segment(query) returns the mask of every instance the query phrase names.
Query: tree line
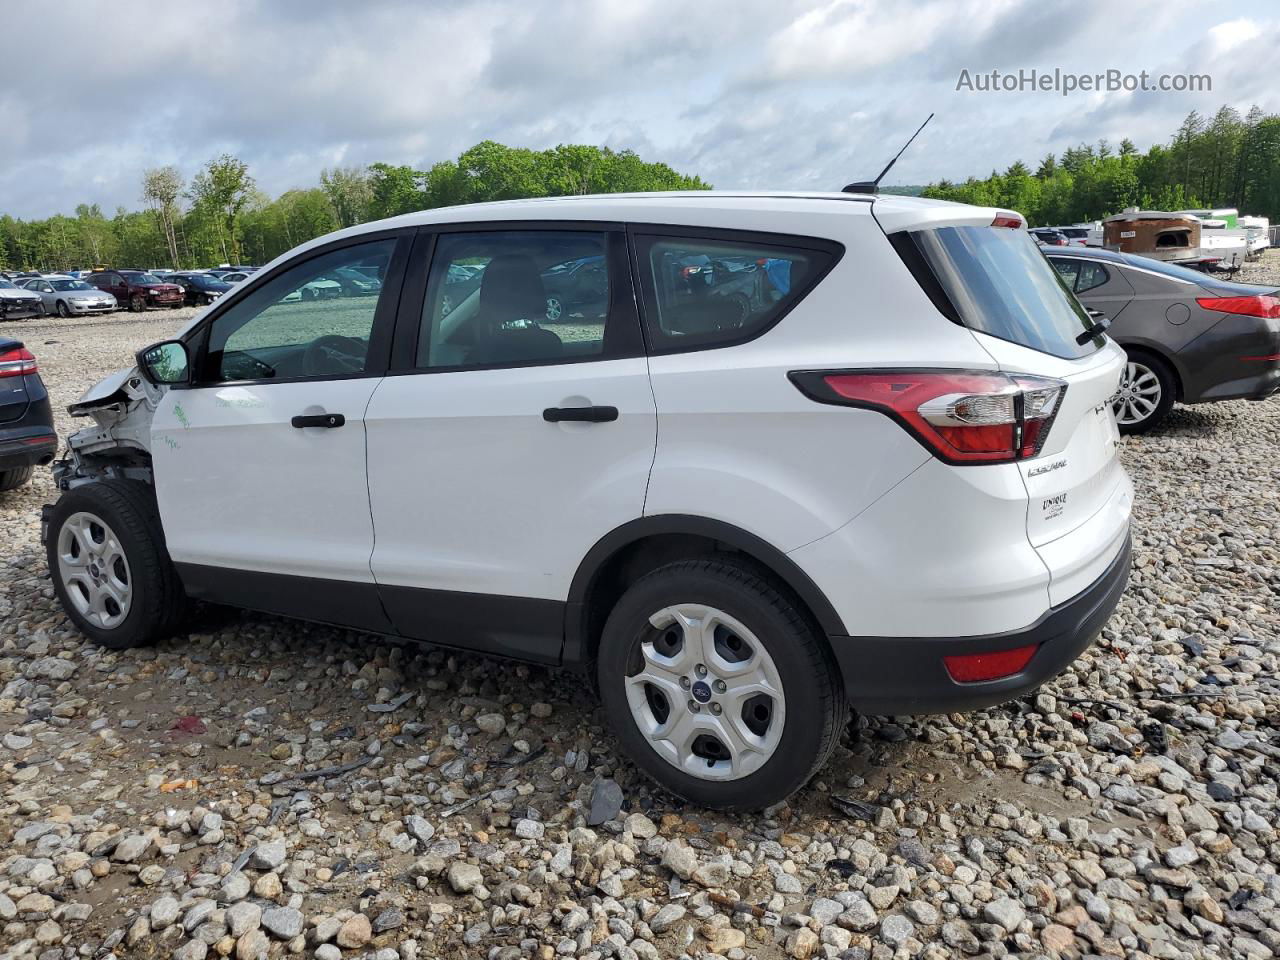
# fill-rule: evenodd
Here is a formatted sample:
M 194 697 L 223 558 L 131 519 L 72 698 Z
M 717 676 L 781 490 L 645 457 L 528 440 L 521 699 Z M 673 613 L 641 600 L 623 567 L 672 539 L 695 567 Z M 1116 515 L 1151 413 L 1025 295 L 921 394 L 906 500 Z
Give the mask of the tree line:
M 1210 120 L 1192 111 L 1167 143 L 1155 145 L 1142 154 L 1127 137 L 1115 149 L 1105 140 L 1068 149 L 1059 157 L 1052 153 L 1043 158 L 1034 173 L 1020 159 L 1002 173 L 993 170 L 990 177 L 959 182 L 943 181 L 926 186 L 923 196 L 1016 210 L 1024 214 L 1032 225 L 1060 225 L 1101 219 L 1131 206 L 1160 210 L 1235 207 L 1240 213 L 1265 216 L 1280 222 L 1280 115 L 1267 114 L 1254 105 L 1243 118 L 1236 109 L 1224 105 Z
M 304 241 L 344 227 L 409 212 L 448 205 L 529 197 L 710 188 L 699 177 L 682 175 L 665 164 L 645 161 L 632 151 L 585 145 L 562 145 L 541 152 L 483 140 L 453 160 L 443 161 L 422 172 L 409 166 L 375 163 L 368 166 L 322 169 L 319 186 L 289 190 L 273 199 L 258 188 L 246 162 L 227 154 L 209 161 L 188 183 L 172 165 L 143 171 L 140 188 L 141 210 L 118 208 L 110 218 L 95 204 L 80 204 L 72 217 L 61 214 L 33 221 L 0 215 L 0 269 L 52 271 L 110 266 L 194 268 L 226 263 L 264 263 Z

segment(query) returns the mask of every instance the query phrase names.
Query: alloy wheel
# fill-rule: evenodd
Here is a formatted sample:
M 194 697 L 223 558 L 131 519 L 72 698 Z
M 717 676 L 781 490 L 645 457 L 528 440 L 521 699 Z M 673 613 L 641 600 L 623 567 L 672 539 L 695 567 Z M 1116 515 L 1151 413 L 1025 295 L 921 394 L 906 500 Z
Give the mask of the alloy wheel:
M 1124 376 L 1116 393 L 1112 398 L 1113 408 L 1119 425 L 1137 425 L 1148 419 L 1159 407 L 1162 396 L 1162 387 L 1159 377 L 1151 368 L 1139 361 L 1130 360 L 1126 366 Z
M 548 297 L 546 300 L 546 320 L 553 321 L 560 319 L 563 314 L 563 306 L 561 301 L 555 297 Z
M 719 609 L 689 602 L 667 607 L 651 615 L 633 654 L 625 682 L 626 696 L 635 724 L 657 754 L 672 765 L 699 779 L 723 781 L 743 778 L 762 768 L 776 752 L 785 722 L 785 698 L 777 666 L 761 641 L 744 625 Z
M 57 546 L 58 574 L 65 588 L 66 594 L 79 613 L 93 625 L 105 629 L 111 629 L 120 625 L 128 615 L 132 602 L 132 581 L 131 572 L 120 541 L 115 533 L 100 517 L 88 512 L 79 512 L 70 516 L 59 530 Z

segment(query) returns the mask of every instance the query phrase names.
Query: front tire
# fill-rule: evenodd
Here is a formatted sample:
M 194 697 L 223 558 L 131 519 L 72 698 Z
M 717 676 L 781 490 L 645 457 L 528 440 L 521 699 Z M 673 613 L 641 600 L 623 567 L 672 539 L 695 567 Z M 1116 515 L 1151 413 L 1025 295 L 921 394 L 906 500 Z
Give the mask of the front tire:
M 70 312 L 65 301 L 59 300 L 56 305 L 56 312 L 59 317 L 65 319 L 69 317 Z
M 134 295 L 129 302 L 129 309 L 133 312 L 144 312 L 146 308 L 146 303 L 145 298 L 141 295 Z
M 1176 398 L 1176 379 L 1169 365 L 1153 355 L 1135 351 L 1129 354 L 1123 379 L 1112 403 L 1120 433 L 1128 435 L 1144 433 L 1152 429 L 1168 415 Z
M 756 569 L 729 560 L 704 559 L 673 562 L 642 577 L 618 601 L 603 630 L 596 674 L 604 711 L 624 748 L 640 768 L 669 791 L 699 805 L 717 809 L 759 809 L 781 801 L 805 784 L 829 759 L 848 720 L 848 707 L 824 642 L 796 603 Z
M 69 619 L 93 641 L 110 649 L 123 649 L 147 644 L 170 635 L 182 620 L 188 603 L 166 548 L 151 489 L 137 481 L 105 480 L 82 484 L 63 493 L 51 512 L 46 547 L 47 559 L 55 591 Z

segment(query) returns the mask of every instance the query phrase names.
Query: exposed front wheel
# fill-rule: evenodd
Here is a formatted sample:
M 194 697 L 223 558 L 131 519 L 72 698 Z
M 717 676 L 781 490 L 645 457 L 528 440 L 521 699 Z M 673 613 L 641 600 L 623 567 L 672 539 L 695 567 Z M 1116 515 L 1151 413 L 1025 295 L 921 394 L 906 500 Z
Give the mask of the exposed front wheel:
M 134 312 L 143 312 L 146 308 L 146 303 L 145 298 L 141 295 L 134 295 L 129 302 L 129 309 Z
M 57 303 L 56 308 L 57 315 L 61 318 L 65 318 L 69 317 L 70 313 L 69 309 L 64 301 L 59 300 Z
M 847 720 L 847 705 L 823 643 L 794 603 L 754 569 L 726 560 L 708 559 L 672 563 L 641 578 L 622 596 L 605 625 L 596 668 L 605 713 L 629 754 L 644 771 L 673 793 L 701 805 L 721 809 L 757 809 L 778 802 L 805 784 L 828 759 Z
M 555 322 L 562 318 L 564 311 L 564 306 L 561 300 L 556 297 L 546 297 L 545 319 L 549 322 Z
M 1156 357 L 1134 352 L 1129 357 L 1121 383 L 1112 401 L 1113 408 L 1120 431 L 1126 434 L 1138 434 L 1149 430 L 1166 417 L 1174 402 L 1176 389 L 1173 373 L 1166 363 Z
M 80 630 L 96 642 L 115 650 L 147 644 L 172 632 L 185 612 L 186 600 L 164 544 L 159 520 L 149 488 L 134 481 L 106 480 L 84 484 L 62 493 L 50 516 L 46 547 L 48 564 L 56 593 L 67 615 Z

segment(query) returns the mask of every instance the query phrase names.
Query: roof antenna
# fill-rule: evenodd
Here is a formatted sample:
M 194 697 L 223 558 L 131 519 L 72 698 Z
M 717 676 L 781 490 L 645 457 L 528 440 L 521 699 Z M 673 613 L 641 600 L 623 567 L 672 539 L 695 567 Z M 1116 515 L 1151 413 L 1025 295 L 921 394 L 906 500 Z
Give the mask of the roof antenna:
M 931 113 L 917 130 L 873 181 L 851 183 L 842 188 L 841 192 L 848 193 L 877 195 L 878 191 L 878 185 L 900 157 L 933 117 L 935 113 Z

